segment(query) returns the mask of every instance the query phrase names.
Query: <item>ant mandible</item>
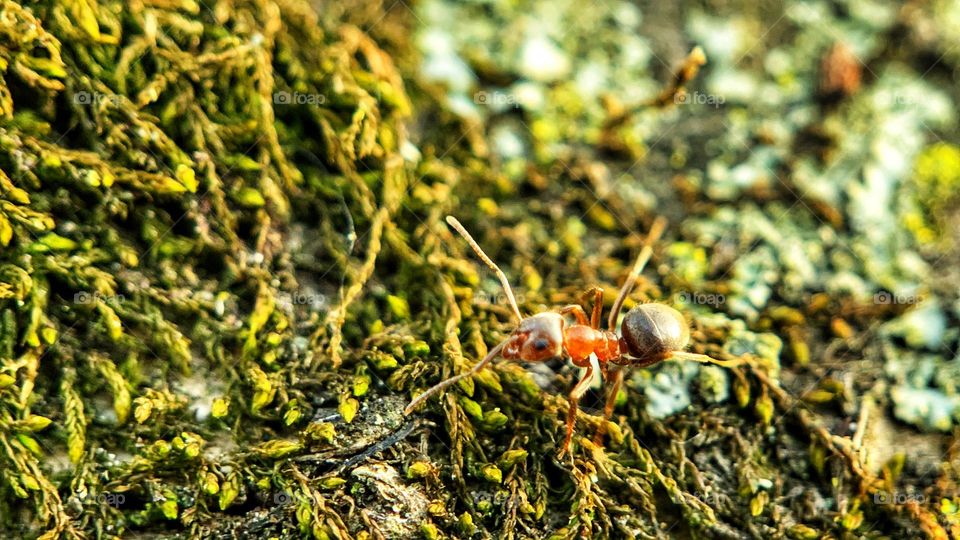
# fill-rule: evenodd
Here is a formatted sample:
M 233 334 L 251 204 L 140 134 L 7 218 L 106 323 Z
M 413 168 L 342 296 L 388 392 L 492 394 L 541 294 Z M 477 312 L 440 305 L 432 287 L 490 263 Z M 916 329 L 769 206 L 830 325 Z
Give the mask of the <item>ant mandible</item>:
M 660 216 L 655 220 L 640 252 L 609 314 L 607 330 L 600 330 L 603 289 L 595 286 L 591 316 L 589 320 L 582 306 L 574 304 L 563 307 L 556 311 L 540 313 L 527 317 L 522 316 L 506 276 L 486 254 L 456 218 L 447 215 L 446 221 L 466 240 L 482 261 L 494 271 L 502 284 L 511 307 L 519 322 L 510 336 L 490 350 L 484 358 L 468 371 L 442 381 L 415 398 L 403 411 L 407 416 L 430 396 L 476 373 L 497 357 L 528 362 L 542 362 L 564 356 L 568 357 L 575 366 L 586 369 L 568 396 L 569 401 L 565 439 L 558 456 L 562 458 L 568 450 L 572 437 L 579 400 L 589 387 L 596 369 L 600 370 L 605 381 L 612 377 L 612 384 L 607 393 L 604 409 L 604 419 L 595 435 L 594 443 L 601 445 L 607 420 L 611 417 L 618 392 L 623 380 L 623 369 L 611 368 L 610 364 L 620 367 L 646 367 L 670 358 L 696 361 L 730 367 L 739 364 L 684 351 L 690 340 L 689 324 L 679 311 L 662 303 L 643 303 L 636 306 L 625 315 L 620 327 L 620 337 L 615 331 L 621 308 L 652 254 L 652 245 L 661 237 L 667 221 Z M 565 317 L 572 314 L 577 323 L 567 325 Z M 595 363 L 591 361 L 592 354 L 596 359 Z

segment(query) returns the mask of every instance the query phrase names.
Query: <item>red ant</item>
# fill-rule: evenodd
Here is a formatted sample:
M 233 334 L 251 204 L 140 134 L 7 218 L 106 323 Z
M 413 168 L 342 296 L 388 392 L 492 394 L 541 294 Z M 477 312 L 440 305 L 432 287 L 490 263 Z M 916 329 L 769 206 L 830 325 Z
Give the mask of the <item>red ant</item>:
M 528 362 L 541 362 L 563 356 L 569 357 L 575 366 L 586 369 L 570 393 L 565 438 L 558 457 L 563 457 L 570 445 L 579 400 L 591 383 L 595 369 L 600 369 L 604 380 L 613 379 L 605 400 L 604 419 L 595 435 L 594 444 L 602 444 L 606 421 L 611 417 L 618 392 L 623 380 L 623 369 L 611 369 L 608 365 L 646 367 L 670 358 L 684 359 L 730 367 L 738 363 L 717 360 L 708 356 L 683 351 L 691 340 L 688 323 L 679 311 L 662 303 L 645 303 L 637 305 L 625 315 L 620 327 L 621 337 L 615 331 L 622 306 L 652 254 L 652 246 L 662 234 L 667 222 L 661 217 L 656 219 L 608 317 L 607 330 L 600 330 L 603 289 L 594 286 L 593 310 L 589 319 L 581 305 L 568 305 L 555 312 L 539 313 L 525 318 L 521 314 L 506 276 L 486 254 L 456 218 L 447 215 L 446 221 L 466 240 L 482 261 L 497 274 L 519 324 L 510 336 L 490 350 L 486 356 L 470 370 L 442 381 L 414 399 L 403 411 L 407 415 L 430 396 L 476 373 L 497 357 Z M 573 314 L 576 324 L 567 324 L 564 316 Z M 591 355 L 595 355 L 597 362 L 591 362 Z

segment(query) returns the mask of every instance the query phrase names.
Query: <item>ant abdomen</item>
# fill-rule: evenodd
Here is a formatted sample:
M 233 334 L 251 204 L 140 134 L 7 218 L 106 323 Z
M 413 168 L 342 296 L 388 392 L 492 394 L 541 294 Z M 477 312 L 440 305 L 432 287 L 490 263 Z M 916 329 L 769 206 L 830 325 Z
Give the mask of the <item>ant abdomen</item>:
M 686 320 L 680 312 L 668 305 L 657 303 L 647 303 L 636 306 L 627 313 L 622 321 L 620 343 L 621 353 L 628 357 L 623 364 L 646 366 L 668 358 L 673 352 L 684 350 L 690 339 L 690 333 Z

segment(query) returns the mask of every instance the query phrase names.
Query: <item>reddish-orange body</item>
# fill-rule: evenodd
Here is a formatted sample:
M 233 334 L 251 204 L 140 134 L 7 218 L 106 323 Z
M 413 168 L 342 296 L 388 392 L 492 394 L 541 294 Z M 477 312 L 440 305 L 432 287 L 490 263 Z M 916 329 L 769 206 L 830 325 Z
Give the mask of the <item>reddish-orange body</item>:
M 662 354 L 661 347 L 639 349 L 641 356 L 636 355 L 633 346 L 657 340 L 633 336 L 627 340 L 620 338 L 615 331 L 618 318 L 623 303 L 652 252 L 651 244 L 659 237 L 665 226 L 665 220 L 658 218 L 652 226 L 645 245 L 637 259 L 611 311 L 606 331 L 600 328 L 603 305 L 603 291 L 598 286 L 594 288 L 593 309 L 589 318 L 582 306 L 575 304 L 565 306 L 555 312 L 544 312 L 526 317 L 522 316 L 506 276 L 486 254 L 457 219 L 449 215 L 446 220 L 469 244 L 481 260 L 497 274 L 518 322 L 517 326 L 510 336 L 493 348 L 470 370 L 440 382 L 418 396 L 403 411 L 408 414 L 431 395 L 473 375 L 498 356 L 511 360 L 538 362 L 568 356 L 575 365 L 584 369 L 584 373 L 569 395 L 565 437 L 560 449 L 561 457 L 570 445 L 579 400 L 593 380 L 594 371 L 599 369 L 605 379 L 611 374 L 610 365 L 628 365 L 640 359 L 644 365 L 667 358 L 668 354 Z M 623 379 L 622 370 L 618 369 L 612 375 L 612 386 L 607 398 L 604 410 L 604 419 L 610 419 L 618 389 Z M 598 445 L 603 434 L 603 423 L 595 439 Z M 574 316 L 575 324 L 567 324 L 565 316 Z M 591 362 L 591 355 L 596 355 L 596 362 Z M 624 331 L 632 331 L 632 326 Z
M 602 364 L 620 358 L 619 338 L 614 332 L 599 330 L 583 324 L 573 324 L 566 328 L 564 334 L 564 347 L 573 362 L 577 365 L 583 365 L 588 362 L 590 354 L 596 354 L 598 361 Z
M 621 325 L 622 338 L 615 332 L 623 303 L 652 253 L 651 244 L 657 240 L 665 227 L 665 220 L 657 218 L 648 234 L 647 243 L 641 251 L 611 310 L 606 330 L 600 329 L 603 306 L 603 291 L 598 287 L 594 287 L 593 310 L 589 319 L 583 307 L 576 304 L 567 305 L 555 312 L 544 312 L 526 317 L 522 316 L 506 277 L 455 218 L 448 216 L 446 221 L 465 238 L 476 253 L 498 276 L 518 322 L 517 328 L 503 341 L 488 351 L 484 358 L 468 371 L 446 379 L 421 394 L 404 409 L 405 415 L 410 413 L 429 396 L 473 375 L 498 356 L 511 360 L 541 362 L 568 356 L 575 365 L 585 370 L 569 395 L 565 438 L 560 447 L 560 456 L 564 455 L 570 445 L 579 400 L 593 381 L 594 372 L 598 369 L 609 386 L 604 408 L 604 419 L 596 433 L 594 444 L 601 444 L 607 418 L 611 417 L 619 388 L 623 380 L 623 366 L 644 367 L 671 357 L 678 357 L 721 365 L 725 364 L 706 356 L 684 352 L 690 338 L 686 320 L 676 309 L 657 303 L 640 304 L 627 313 Z M 564 316 L 574 316 L 575 324 L 568 324 Z M 596 362 L 591 362 L 591 355 L 596 355 Z

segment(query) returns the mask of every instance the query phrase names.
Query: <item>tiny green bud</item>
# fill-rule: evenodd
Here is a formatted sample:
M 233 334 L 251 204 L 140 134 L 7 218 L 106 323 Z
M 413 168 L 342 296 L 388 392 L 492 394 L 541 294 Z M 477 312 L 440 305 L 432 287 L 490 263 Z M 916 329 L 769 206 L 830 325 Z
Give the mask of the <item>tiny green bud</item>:
M 421 340 L 416 340 L 406 344 L 403 347 L 406 357 L 422 357 L 427 356 L 430 352 L 430 348 L 429 344 Z
M 386 299 L 389 307 L 394 316 L 398 319 L 405 320 L 410 318 L 410 309 L 408 301 L 401 297 L 393 295 L 387 295 Z
M 474 375 L 474 379 L 483 386 L 497 393 L 502 393 L 503 389 L 498 377 L 494 371 L 489 369 L 484 369 Z
M 29 495 L 24 489 L 21 482 L 17 480 L 17 477 L 11 475 L 6 477 L 8 482 L 15 494 L 18 498 L 25 499 L 29 497 Z
M 371 356 L 371 361 L 374 367 L 379 371 L 389 371 L 397 368 L 399 364 L 395 357 L 383 352 L 379 352 Z
M 200 478 L 202 487 L 205 493 L 211 495 L 215 495 L 219 492 L 220 488 L 219 482 L 217 476 L 213 473 L 208 471 L 203 473 Z
M 56 329 L 51 327 L 44 327 L 40 332 L 42 340 L 48 345 L 52 345 L 56 343 L 58 338 L 58 333 Z
M 214 399 L 211 413 L 214 417 L 219 419 L 224 418 L 228 414 L 229 410 L 230 401 L 229 397 L 220 396 Z
M 166 457 L 170 452 L 171 448 L 170 443 L 162 439 L 155 441 L 151 447 L 152 452 L 156 455 L 161 458 Z
M 757 398 L 755 405 L 755 409 L 757 413 L 764 425 L 769 425 L 772 420 L 774 412 L 774 405 L 772 399 L 764 393 L 764 394 Z
M 464 512 L 459 517 L 457 526 L 464 534 L 468 535 L 472 535 L 475 530 L 475 527 L 472 516 L 468 512 Z
M 853 531 L 859 528 L 863 524 L 864 518 L 863 512 L 859 508 L 855 507 L 843 516 L 841 523 L 844 528 L 849 531 Z
M 178 507 L 176 499 L 167 499 L 161 503 L 161 510 L 163 514 L 167 519 L 172 520 L 176 519 L 178 515 Z
M 20 480 L 23 486 L 30 490 L 35 491 L 40 491 L 40 486 L 38 482 L 35 477 L 27 473 L 21 473 L 20 476 Z
M 440 537 L 440 533 L 438 528 L 434 524 L 427 522 L 423 522 L 420 527 L 422 533 L 425 540 L 436 540 Z
M 31 415 L 17 423 L 17 428 L 25 431 L 32 432 L 41 431 L 50 425 L 52 421 L 48 418 L 37 415 Z
M 512 450 L 508 450 L 502 454 L 498 462 L 499 466 L 504 469 L 508 469 L 527 458 L 528 452 L 522 449 L 516 449 Z
M 337 410 L 346 423 L 351 423 L 359 410 L 359 401 L 353 398 L 344 396 L 342 397 Z
M 750 390 L 749 383 L 740 378 L 735 378 L 733 382 L 733 388 L 737 403 L 739 407 L 744 408 L 749 404 L 750 398 Z
M 221 487 L 218 504 L 220 509 L 224 510 L 230 506 L 239 494 L 239 482 L 236 475 L 231 475 L 222 485 Z
M 289 409 L 284 415 L 284 424 L 288 426 L 292 425 L 297 422 L 301 416 L 301 413 L 299 409 Z
M 328 422 L 313 422 L 306 427 L 305 434 L 308 439 L 330 443 L 334 442 L 335 434 L 335 428 L 333 424 Z
M 483 466 L 481 470 L 481 476 L 486 480 L 490 482 L 498 484 L 502 483 L 503 478 L 503 474 L 500 468 L 493 464 L 488 464 Z
M 346 484 L 346 480 L 342 478 L 338 477 L 331 477 L 323 479 L 320 483 L 321 487 L 325 489 L 334 489 L 343 485 Z
M 606 424 L 606 433 L 609 437 L 609 441 L 617 445 L 621 445 L 624 440 L 624 436 L 622 431 L 619 425 L 615 423 L 607 421 Z
M 750 507 L 751 515 L 756 517 L 762 514 L 763 510 L 769 499 L 769 494 L 765 491 L 761 491 L 754 497 L 752 499 L 750 503 Z
M 150 416 L 153 410 L 153 406 L 149 399 L 143 399 L 139 398 L 134 402 L 138 402 L 134 412 L 135 418 L 139 424 L 144 423 Z
M 48 233 L 40 238 L 38 242 L 34 246 L 40 245 L 36 248 L 39 252 L 52 251 L 70 251 L 76 248 L 77 246 L 76 242 L 68 238 L 66 238 L 55 233 Z
M 17 440 L 29 451 L 35 456 L 39 458 L 43 455 L 42 450 L 40 446 L 35 439 L 29 436 L 24 433 L 17 433 L 16 436 Z
M 297 506 L 296 513 L 296 517 L 299 524 L 301 533 L 305 533 L 309 530 L 312 519 L 312 505 L 304 498 Z
M 460 396 L 459 399 L 460 404 L 466 414 L 476 420 L 481 421 L 483 420 L 483 414 L 482 407 L 475 401 L 464 396 Z
M 256 189 L 249 187 L 244 187 L 234 194 L 234 199 L 242 206 L 249 208 L 259 208 L 265 206 L 266 202 L 262 194 Z
M 795 524 L 788 529 L 787 533 L 790 538 L 797 540 L 815 540 L 820 537 L 818 531 L 805 525 L 799 524 Z
M 367 393 L 371 382 L 370 376 L 365 374 L 361 374 L 354 377 L 352 388 L 352 392 L 355 397 L 362 397 Z
M 508 417 L 499 410 L 499 408 L 489 411 L 484 415 L 483 422 L 484 427 L 491 430 L 496 430 L 504 426 L 509 421 Z
M 184 452 L 185 456 L 189 458 L 195 458 L 199 456 L 201 448 L 200 444 L 196 443 L 190 443 L 185 446 Z
M 269 441 L 259 445 L 254 448 L 256 452 L 264 456 L 274 458 L 279 458 L 298 451 L 302 449 L 302 445 L 299 441 L 278 439 Z
M 196 178 L 196 175 L 193 169 L 183 164 L 179 164 L 176 169 L 175 174 L 178 181 L 191 193 L 195 193 L 197 189 L 198 185 Z
M 407 470 L 407 478 L 412 479 L 422 478 L 426 476 L 434 469 L 430 463 L 422 461 L 411 463 Z

